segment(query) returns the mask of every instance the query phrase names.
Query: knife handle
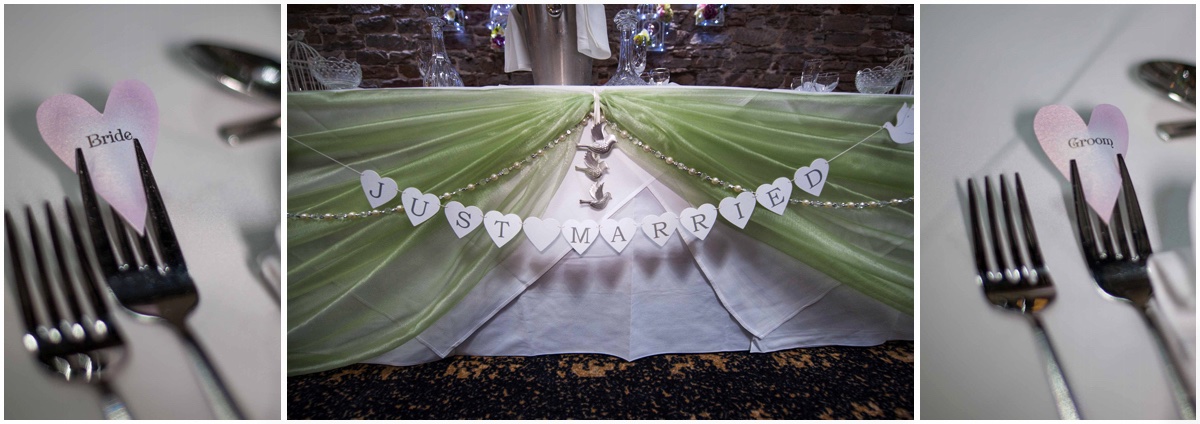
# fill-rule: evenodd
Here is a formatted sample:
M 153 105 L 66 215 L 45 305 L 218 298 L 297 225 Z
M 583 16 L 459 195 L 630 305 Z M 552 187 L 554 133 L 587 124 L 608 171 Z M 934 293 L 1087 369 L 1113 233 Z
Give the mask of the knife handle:
M 1166 141 L 1170 141 L 1177 138 L 1194 137 L 1196 133 L 1196 120 L 1182 121 L 1161 123 L 1156 126 L 1156 132 L 1160 139 Z
M 279 131 L 281 127 L 281 115 L 274 115 L 276 116 L 251 121 L 241 122 L 225 125 L 219 128 L 219 135 L 223 139 L 231 146 L 237 146 L 241 144 L 246 140 L 270 133 Z

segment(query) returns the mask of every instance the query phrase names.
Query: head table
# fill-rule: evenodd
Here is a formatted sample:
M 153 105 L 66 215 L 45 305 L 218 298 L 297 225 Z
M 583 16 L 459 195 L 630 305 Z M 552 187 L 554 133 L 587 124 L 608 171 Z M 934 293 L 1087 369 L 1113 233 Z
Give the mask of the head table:
M 288 93 L 287 303 L 288 373 L 295 376 L 364 361 L 407 366 L 453 355 L 531 355 L 574 352 L 606 353 L 630 360 L 656 354 L 746 350 L 760 352 L 816 345 L 868 345 L 913 337 L 913 145 L 894 143 L 883 126 L 914 100 L 911 96 L 799 93 L 794 91 L 675 86 L 622 88 L 571 86 L 563 87 L 418 88 Z M 678 227 L 661 246 L 639 228 L 622 252 L 598 239 L 579 254 L 564 233 L 540 251 L 522 232 L 499 248 L 483 227 L 458 238 L 445 212 L 451 201 L 525 219 L 592 221 L 670 221 L 681 213 L 752 192 L 765 183 L 797 188 L 790 180 L 816 159 L 829 159 L 828 178 L 818 197 L 796 188 L 781 214 L 758 205 L 742 230 L 720 216 L 703 239 Z M 382 193 L 359 179 L 368 169 L 396 182 L 395 192 L 411 187 L 438 197 L 442 210 L 416 226 L 399 206 L 404 195 L 372 209 L 363 187 Z M 592 115 L 606 120 L 604 138 L 616 137 L 615 149 L 600 155 L 608 170 L 598 179 L 612 198 L 600 210 L 584 204 L 594 181 L 574 168 L 585 166 L 583 145 L 593 145 Z

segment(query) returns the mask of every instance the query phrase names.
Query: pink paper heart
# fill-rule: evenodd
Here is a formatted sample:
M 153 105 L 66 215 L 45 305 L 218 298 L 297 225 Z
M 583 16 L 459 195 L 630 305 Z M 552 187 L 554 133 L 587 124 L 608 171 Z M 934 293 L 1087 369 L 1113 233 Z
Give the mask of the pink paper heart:
M 1039 142 L 1046 154 L 1068 181 L 1070 181 L 1070 161 L 1075 160 L 1079 170 L 1081 183 L 1088 203 L 1104 222 L 1108 222 L 1120 192 L 1121 180 L 1116 161 L 1116 154 L 1126 155 L 1128 148 L 1128 129 L 1126 119 L 1117 107 L 1107 104 L 1102 104 L 1095 107 L 1087 124 L 1073 109 L 1062 105 L 1052 105 L 1041 108 L 1034 118 L 1034 130 Z
M 75 149 L 82 149 L 97 194 L 103 198 L 141 234 L 144 230 L 147 205 L 136 161 L 133 139 L 139 140 L 148 161 L 152 161 L 157 143 L 158 127 L 158 111 L 156 101 L 149 87 L 137 80 L 120 81 L 111 89 L 103 113 L 97 111 L 86 101 L 74 95 L 60 94 L 47 99 L 38 108 L 36 118 L 39 130 L 45 142 L 70 169 L 75 170 Z

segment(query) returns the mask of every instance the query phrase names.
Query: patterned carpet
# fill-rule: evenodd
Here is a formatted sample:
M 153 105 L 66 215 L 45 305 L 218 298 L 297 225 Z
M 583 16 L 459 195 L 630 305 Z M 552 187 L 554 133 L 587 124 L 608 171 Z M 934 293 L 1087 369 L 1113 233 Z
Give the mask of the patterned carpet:
M 869 347 L 825 347 L 796 349 L 765 354 L 740 352 L 654 356 L 631 362 L 607 355 L 573 354 L 530 357 L 457 357 L 412 367 L 358 364 L 324 372 L 288 378 L 288 419 L 802 419 L 912 419 L 914 404 L 914 347 L 910 340 Z

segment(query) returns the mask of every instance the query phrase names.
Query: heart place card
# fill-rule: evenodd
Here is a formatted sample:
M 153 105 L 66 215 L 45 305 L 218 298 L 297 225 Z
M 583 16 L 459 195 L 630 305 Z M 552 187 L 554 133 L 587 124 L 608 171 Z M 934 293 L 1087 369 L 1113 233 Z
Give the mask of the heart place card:
M 1109 221 L 1120 191 L 1121 181 L 1116 158 L 1117 154 L 1126 155 L 1128 148 L 1128 128 L 1126 120 L 1121 111 L 1113 105 L 1101 104 L 1093 109 L 1089 122 L 1085 124 L 1082 118 L 1071 108 L 1061 105 L 1051 105 L 1039 109 L 1034 120 L 1034 131 L 1039 143 L 1051 161 L 1070 182 L 1070 161 L 1075 160 L 1079 170 L 1084 193 L 1090 206 L 1105 222 Z
M 75 170 L 75 150 L 79 149 L 83 151 L 97 194 L 102 197 L 129 223 L 140 233 L 144 232 L 147 204 L 137 165 L 133 142 L 136 138 L 141 145 L 148 161 L 152 162 L 157 144 L 159 118 L 156 100 L 149 87 L 136 79 L 117 82 L 110 91 L 103 112 L 98 111 L 80 97 L 68 94 L 59 94 L 48 99 L 39 106 L 36 116 L 39 132 L 48 146 L 70 169 Z

